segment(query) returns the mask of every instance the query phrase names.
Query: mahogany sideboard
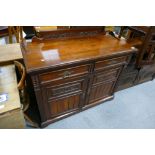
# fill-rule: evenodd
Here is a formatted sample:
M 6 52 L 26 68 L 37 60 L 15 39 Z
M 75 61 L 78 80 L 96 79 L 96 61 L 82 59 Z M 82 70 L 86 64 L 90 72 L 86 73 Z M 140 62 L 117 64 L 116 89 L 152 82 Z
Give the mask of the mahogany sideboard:
M 133 43 L 128 43 L 124 40 L 119 40 L 109 35 L 97 35 L 97 36 L 77 38 L 67 39 L 61 39 L 49 41 L 32 42 L 26 43 L 21 44 L 21 48 L 23 53 L 25 66 L 27 71 L 27 75 L 32 84 L 28 87 L 34 90 L 41 119 L 41 127 L 44 127 L 53 122 L 60 119 L 81 111 L 98 104 L 102 102 L 113 98 L 114 92 L 119 75 L 125 65 L 127 65 L 133 53 L 134 53 L 138 50 L 133 47 Z

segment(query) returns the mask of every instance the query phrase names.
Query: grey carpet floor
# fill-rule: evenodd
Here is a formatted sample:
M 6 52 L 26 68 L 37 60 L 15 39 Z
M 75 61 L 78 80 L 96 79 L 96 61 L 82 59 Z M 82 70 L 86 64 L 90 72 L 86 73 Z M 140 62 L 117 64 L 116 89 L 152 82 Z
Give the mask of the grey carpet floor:
M 155 80 L 153 81 L 147 82 L 134 87 L 123 90 L 116 93 L 114 99 L 89 109 L 82 112 L 69 117 L 54 123 L 46 127 L 48 129 L 129 129 L 127 128 L 132 129 L 150 128 L 155 128 Z

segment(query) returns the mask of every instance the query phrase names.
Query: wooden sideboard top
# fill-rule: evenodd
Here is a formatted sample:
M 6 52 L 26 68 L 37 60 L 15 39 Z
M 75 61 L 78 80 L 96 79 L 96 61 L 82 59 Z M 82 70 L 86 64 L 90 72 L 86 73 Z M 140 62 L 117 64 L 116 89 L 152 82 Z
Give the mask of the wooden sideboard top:
M 40 42 L 32 42 L 26 43 L 22 45 L 22 50 L 26 67 L 28 73 L 35 71 L 38 71 L 42 69 L 50 68 L 58 66 L 61 66 L 65 64 L 69 64 L 77 62 L 91 60 L 100 58 L 109 57 L 119 54 L 123 53 L 127 53 L 137 51 L 131 47 L 138 44 L 142 43 L 139 41 L 128 43 L 124 40 L 118 40 L 115 38 L 111 36 L 107 35 L 99 35 L 97 36 L 71 39 L 61 40 L 56 40 Z

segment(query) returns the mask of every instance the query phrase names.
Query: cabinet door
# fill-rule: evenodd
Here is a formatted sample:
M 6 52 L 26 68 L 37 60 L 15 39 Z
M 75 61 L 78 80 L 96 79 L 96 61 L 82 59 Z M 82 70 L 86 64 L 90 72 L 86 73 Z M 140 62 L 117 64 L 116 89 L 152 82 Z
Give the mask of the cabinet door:
M 112 97 L 114 91 L 114 87 L 118 76 L 120 71 L 121 67 L 117 68 L 116 68 L 105 71 L 98 72 L 94 74 L 91 86 L 90 92 L 88 96 L 89 96 L 89 101 L 88 99 L 87 105 L 95 104 L 100 101 L 103 101 L 110 97 Z
M 58 83 L 57 81 L 55 86 L 54 83 L 46 83 L 46 85 L 42 85 L 42 91 L 44 104 L 46 104 L 48 116 L 48 119 L 59 116 L 64 114 L 71 113 L 78 111 L 81 108 L 84 101 L 87 85 L 87 76 L 83 76 L 83 77 L 70 78 L 62 80 Z
M 82 95 L 81 93 L 77 94 L 72 94 L 68 96 L 65 96 L 61 98 L 58 98 L 48 101 L 47 105 L 48 103 L 50 113 L 50 117 L 54 117 L 68 113 L 73 112 L 71 113 L 78 111 L 80 107 L 80 104 L 82 101 L 83 100 Z
M 44 110 L 46 114 L 46 120 L 55 119 L 65 116 L 71 113 L 73 113 L 79 110 L 84 102 L 85 95 L 86 93 L 88 76 L 90 68 L 90 64 L 82 64 L 84 65 L 80 65 L 71 67 L 69 66 L 65 68 L 54 70 L 47 72 L 42 73 L 39 75 L 39 79 L 41 87 L 42 97 L 42 103 L 46 109 Z
M 92 104 L 100 100 L 102 100 L 106 98 L 107 97 L 111 96 L 112 94 L 112 90 L 115 84 L 115 81 L 107 81 L 107 82 L 96 85 L 91 88 L 91 90 L 89 99 L 89 103 L 87 104 Z

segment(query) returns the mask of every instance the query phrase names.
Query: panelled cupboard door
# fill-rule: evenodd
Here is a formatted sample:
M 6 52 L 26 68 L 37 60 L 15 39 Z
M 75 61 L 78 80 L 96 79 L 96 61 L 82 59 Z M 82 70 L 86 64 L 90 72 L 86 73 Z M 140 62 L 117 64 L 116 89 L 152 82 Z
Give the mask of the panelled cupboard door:
M 92 86 L 90 93 L 89 100 L 88 104 L 93 104 L 97 101 L 105 99 L 107 97 L 112 96 L 112 91 L 115 84 L 115 81 L 109 81 L 105 82 L 98 84 L 94 86 Z
M 112 97 L 114 91 L 114 87 L 117 80 L 119 74 L 122 68 L 123 67 L 115 67 L 117 68 L 112 68 L 107 70 L 103 70 L 98 72 L 98 71 L 94 74 L 90 90 L 90 94 L 88 95 L 89 97 L 87 104 L 88 105 L 94 104 L 96 103 L 94 102 L 101 101 L 107 98 Z
M 65 97 L 55 99 L 50 101 L 48 101 L 48 104 L 50 112 L 51 117 L 53 117 L 57 116 L 71 112 L 78 111 L 80 107 L 80 103 L 83 99 L 82 100 L 82 95 L 81 93 L 79 94 L 74 94 L 67 96 L 63 96 Z
M 58 81 L 47 83 L 43 85 L 42 86 L 42 93 L 44 104 L 46 104 L 47 110 L 46 114 L 48 114 L 48 119 L 72 112 L 75 112 L 79 110 L 83 105 L 87 88 L 87 84 L 88 76 L 80 76 L 82 77 L 78 77 L 68 78 Z

